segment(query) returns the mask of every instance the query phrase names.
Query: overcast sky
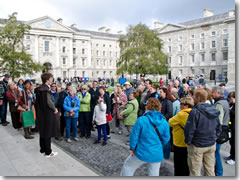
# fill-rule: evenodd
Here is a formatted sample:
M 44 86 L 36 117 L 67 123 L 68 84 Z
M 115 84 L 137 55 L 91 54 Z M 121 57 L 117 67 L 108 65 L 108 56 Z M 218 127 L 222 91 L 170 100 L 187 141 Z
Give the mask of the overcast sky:
M 72 24 L 77 24 L 77 27 L 81 29 L 96 30 L 101 26 L 105 26 L 111 29 L 115 33 L 120 30 L 125 31 L 128 24 L 135 25 L 141 22 L 146 24 L 151 28 L 153 21 L 157 20 L 163 23 L 179 23 L 204 17 L 203 16 L 203 8 L 211 8 L 214 12 L 214 14 L 219 14 L 235 9 L 235 0 L 0 0 L 0 18 L 6 18 L 14 12 L 18 12 L 18 19 L 27 21 L 47 15 L 55 19 L 62 18 L 65 25 L 69 26 Z

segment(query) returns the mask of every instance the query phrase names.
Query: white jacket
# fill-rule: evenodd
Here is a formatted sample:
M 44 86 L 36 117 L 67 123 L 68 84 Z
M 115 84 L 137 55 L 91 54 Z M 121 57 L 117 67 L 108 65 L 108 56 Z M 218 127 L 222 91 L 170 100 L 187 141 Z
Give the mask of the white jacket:
M 95 107 L 93 117 L 93 121 L 96 121 L 96 124 L 99 125 L 106 124 L 106 115 L 107 105 L 102 102 L 101 104 L 97 104 Z

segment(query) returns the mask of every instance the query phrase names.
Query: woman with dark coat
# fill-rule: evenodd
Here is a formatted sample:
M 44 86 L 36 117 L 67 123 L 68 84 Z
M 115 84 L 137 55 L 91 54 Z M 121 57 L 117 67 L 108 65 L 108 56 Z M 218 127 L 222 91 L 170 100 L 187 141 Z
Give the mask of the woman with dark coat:
M 8 84 L 8 90 L 6 94 L 7 99 L 9 103 L 9 107 L 11 115 L 12 123 L 13 127 L 16 129 L 20 129 L 22 127 L 22 123 L 20 121 L 20 113 L 17 109 L 18 105 L 18 95 L 19 93 L 16 87 L 14 82 L 12 82 Z
M 56 135 L 56 121 L 55 116 L 58 112 L 57 108 L 54 105 L 52 101 L 50 92 L 49 88 L 53 80 L 53 75 L 50 73 L 46 72 L 41 75 L 41 77 L 43 84 L 39 87 L 36 90 L 36 111 L 37 121 L 39 129 L 40 139 L 40 151 L 41 153 L 45 153 L 45 157 L 49 158 L 50 157 L 56 156 L 58 154 L 57 152 L 53 152 L 51 148 L 51 137 L 55 137 Z

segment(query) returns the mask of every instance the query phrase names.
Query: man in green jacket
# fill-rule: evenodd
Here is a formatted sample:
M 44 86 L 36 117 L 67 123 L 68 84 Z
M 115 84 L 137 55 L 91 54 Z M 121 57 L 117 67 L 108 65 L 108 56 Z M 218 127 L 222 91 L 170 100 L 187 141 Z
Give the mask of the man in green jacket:
M 131 132 L 131 130 L 134 125 L 136 121 L 138 116 L 138 112 L 139 106 L 138 102 L 136 98 L 136 92 L 130 92 L 129 99 L 130 100 L 126 105 L 126 109 L 119 114 L 122 116 L 126 116 L 123 120 L 124 123 L 127 129 L 128 133 L 127 137 L 129 137 L 129 136 Z M 129 145 L 129 139 L 126 143 L 126 145 Z
M 78 93 L 78 96 L 80 100 L 81 105 L 80 107 L 78 120 L 79 120 L 80 138 L 86 136 L 86 138 L 90 138 L 91 134 L 91 125 L 92 121 L 90 116 L 91 114 L 91 107 L 90 105 L 91 101 L 91 97 L 90 93 L 87 92 L 88 88 L 87 85 L 83 85 L 81 90 L 82 91 Z

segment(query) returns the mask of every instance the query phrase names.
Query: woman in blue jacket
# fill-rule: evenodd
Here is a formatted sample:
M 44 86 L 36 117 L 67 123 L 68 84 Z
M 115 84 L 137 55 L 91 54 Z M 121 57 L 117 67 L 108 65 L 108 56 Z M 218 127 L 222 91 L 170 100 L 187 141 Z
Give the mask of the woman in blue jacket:
M 80 100 L 76 95 L 75 89 L 71 88 L 67 97 L 65 98 L 63 106 L 65 111 L 64 114 L 64 116 L 66 120 L 66 141 L 69 143 L 73 142 L 70 139 L 70 135 L 71 123 L 72 125 L 72 137 L 74 141 L 78 141 L 79 140 L 76 136 L 77 132 L 77 125 L 78 117 L 80 106 Z
M 159 176 L 160 166 L 163 159 L 163 145 L 169 141 L 170 137 L 170 128 L 168 123 L 161 112 L 160 114 L 161 109 L 161 105 L 158 99 L 154 98 L 149 98 L 146 107 L 146 111 L 144 115 L 138 118 L 131 132 L 130 139 L 130 155 L 125 161 L 121 171 L 120 176 L 133 176 L 136 169 L 142 165 L 142 164 L 147 163 L 148 171 L 148 176 Z M 160 135 L 160 139 L 157 132 L 154 127 L 156 127 Z

